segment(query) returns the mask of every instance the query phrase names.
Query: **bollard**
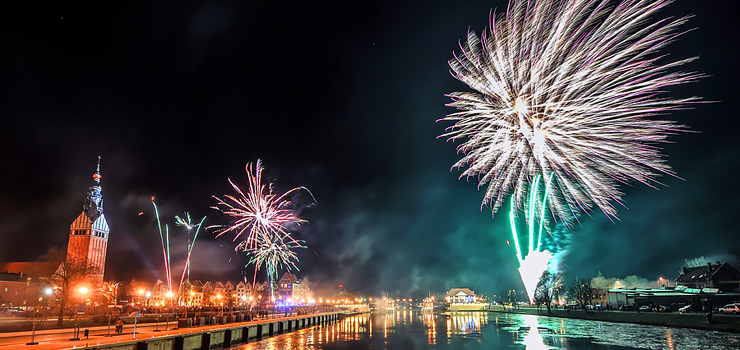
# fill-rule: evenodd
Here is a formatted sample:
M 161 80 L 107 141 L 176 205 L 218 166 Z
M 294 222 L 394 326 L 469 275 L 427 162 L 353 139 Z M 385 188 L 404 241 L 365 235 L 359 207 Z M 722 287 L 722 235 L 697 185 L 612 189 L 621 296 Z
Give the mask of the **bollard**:
M 201 350 L 208 350 L 210 347 L 210 332 L 204 332 L 206 333 L 202 333 L 201 344 Z
M 184 337 L 182 336 L 176 336 L 174 339 L 174 349 L 172 350 L 183 350 L 184 348 Z

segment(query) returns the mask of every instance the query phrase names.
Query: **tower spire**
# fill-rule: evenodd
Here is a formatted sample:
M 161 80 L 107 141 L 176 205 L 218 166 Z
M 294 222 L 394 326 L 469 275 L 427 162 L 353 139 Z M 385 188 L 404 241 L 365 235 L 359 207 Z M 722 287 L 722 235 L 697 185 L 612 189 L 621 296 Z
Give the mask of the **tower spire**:
M 100 172 L 100 167 L 101 157 L 99 154 L 98 158 L 97 167 L 95 174 L 94 173 L 93 178 L 94 182 L 99 184 L 100 182 L 101 177 Z
M 84 212 L 86 213 L 90 222 L 95 222 L 103 213 L 103 209 L 102 188 L 100 184 L 100 181 L 102 177 L 100 173 L 100 165 L 101 157 L 98 155 L 98 159 L 96 171 L 93 176 L 93 182 L 88 191 L 83 207 Z

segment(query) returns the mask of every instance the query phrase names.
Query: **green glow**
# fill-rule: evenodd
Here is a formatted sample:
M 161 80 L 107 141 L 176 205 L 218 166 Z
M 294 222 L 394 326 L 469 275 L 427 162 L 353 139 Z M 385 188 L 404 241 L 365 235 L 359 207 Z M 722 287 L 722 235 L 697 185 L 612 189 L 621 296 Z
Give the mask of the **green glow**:
M 544 224 L 544 220 L 545 212 L 547 201 L 549 194 L 549 190 L 554 173 L 551 173 L 547 181 L 540 215 L 540 224 L 537 242 L 538 242 L 537 247 L 537 251 L 541 250 L 540 249 L 541 243 L 542 231 Z
M 533 185 L 530 189 L 530 193 L 528 213 L 528 221 L 529 241 L 528 252 L 530 253 L 534 251 L 534 220 L 536 197 L 537 191 L 539 186 L 540 176 L 541 175 L 537 175 Z
M 511 209 L 509 215 L 511 230 L 517 257 L 521 266 L 524 259 L 531 253 L 536 251 L 539 252 L 541 248 L 542 238 L 542 232 L 544 225 L 544 221 L 547 205 L 547 200 L 549 196 L 549 192 L 554 173 L 551 173 L 546 181 L 544 194 L 538 218 L 536 215 L 537 211 L 536 209 L 537 195 L 539 188 L 541 176 L 539 175 L 536 176 L 530 189 L 529 198 L 529 204 L 527 210 L 527 219 L 526 217 L 529 245 L 525 256 L 522 252 L 516 228 L 515 202 L 513 197 L 511 201 Z M 537 218 L 539 222 L 539 227 L 536 242 L 534 231 Z
M 519 238 L 516 230 L 515 199 L 511 197 L 511 209 L 509 214 L 510 224 L 516 252 L 517 259 L 519 263 L 519 273 L 528 295 L 530 302 L 534 301 L 534 292 L 537 282 L 543 271 L 547 270 L 549 263 L 552 258 L 552 254 L 548 251 L 541 251 L 542 235 L 542 230 L 544 226 L 545 211 L 554 173 L 551 173 L 546 182 L 544 194 L 540 210 L 536 209 L 540 181 L 544 176 L 540 175 L 536 175 L 529 190 L 528 206 L 525 213 L 525 221 L 527 225 L 528 239 L 529 245 L 527 248 L 526 256 L 523 256 L 519 242 Z M 539 214 L 539 228 L 535 245 L 534 231 L 537 217 L 536 214 Z
M 511 199 L 510 223 L 511 228 L 516 251 L 516 254 L 520 265 L 521 267 L 522 259 L 523 261 L 522 256 L 518 238 L 515 225 L 515 213 L 514 198 Z

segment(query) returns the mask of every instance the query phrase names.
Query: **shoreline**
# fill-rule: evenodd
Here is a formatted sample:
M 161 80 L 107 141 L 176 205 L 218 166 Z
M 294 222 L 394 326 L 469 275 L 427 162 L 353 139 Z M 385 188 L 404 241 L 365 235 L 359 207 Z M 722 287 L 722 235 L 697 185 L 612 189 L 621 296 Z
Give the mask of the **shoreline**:
M 706 318 L 704 313 L 695 313 L 679 314 L 678 312 L 664 313 L 645 312 L 599 311 L 588 312 L 580 311 L 567 311 L 560 309 L 553 309 L 551 314 L 548 314 L 545 308 L 538 312 L 537 308 L 522 308 L 511 310 L 485 310 L 489 313 L 516 314 L 524 314 L 551 317 L 579 319 L 610 322 L 639 324 L 646 325 L 682 328 L 689 328 L 702 330 L 721 331 L 740 333 L 740 316 L 716 314 L 713 314 L 712 323 L 707 323 Z

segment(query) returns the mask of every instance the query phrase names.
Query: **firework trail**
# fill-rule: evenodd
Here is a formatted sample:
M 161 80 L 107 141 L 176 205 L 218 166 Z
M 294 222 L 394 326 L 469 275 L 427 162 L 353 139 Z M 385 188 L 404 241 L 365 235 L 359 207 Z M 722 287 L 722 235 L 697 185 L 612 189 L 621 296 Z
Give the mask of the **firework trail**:
M 229 179 L 230 183 L 239 196 L 224 195 L 224 199 L 213 196 L 219 202 L 212 208 L 237 219 L 231 226 L 214 226 L 217 230 L 217 237 L 230 232 L 235 232 L 234 241 L 245 235 L 243 245 L 245 250 L 252 248 L 262 234 L 267 235 L 276 234 L 292 239 L 285 228 L 286 224 L 302 224 L 308 222 L 296 215 L 294 204 L 285 198 L 290 194 L 299 190 L 304 190 L 309 193 L 314 200 L 312 193 L 305 187 L 296 187 L 279 196 L 274 193 L 272 182 L 269 186 L 262 183 L 262 176 L 263 168 L 261 160 L 257 160 L 253 173 L 252 163 L 247 163 L 246 168 L 249 188 L 244 192 Z
M 188 231 L 188 235 L 187 256 L 185 265 L 182 276 L 180 282 L 180 286 L 181 286 L 187 274 L 187 279 L 189 283 L 190 260 L 192 251 L 200 229 L 206 217 L 205 215 L 198 224 L 192 224 L 189 213 L 186 212 L 184 218 L 178 217 L 180 216 L 175 216 L 176 225 L 185 227 Z M 190 239 L 190 231 L 192 228 L 196 228 L 192 241 Z
M 290 232 L 285 235 L 259 235 L 257 240 L 251 247 L 247 247 L 247 242 L 245 241 L 238 245 L 236 249 L 241 249 L 251 256 L 247 266 L 254 263 L 255 267 L 255 277 L 262 265 L 265 265 L 271 289 L 271 295 L 274 299 L 274 292 L 273 287 L 274 283 L 277 279 L 279 269 L 284 269 L 288 271 L 292 269 L 299 270 L 295 263 L 299 261 L 294 249 L 307 247 L 302 245 L 303 241 L 298 241 L 290 237 Z
M 171 264 L 170 257 L 170 251 L 169 232 L 168 227 L 165 223 L 164 230 L 164 234 L 163 232 L 161 223 L 160 218 L 156 204 L 153 199 L 155 197 L 152 197 L 152 203 L 154 207 L 158 230 L 160 235 L 163 252 L 164 261 L 165 269 L 165 274 L 169 291 L 172 292 Z
M 534 293 L 540 277 L 545 270 L 547 270 L 555 250 L 543 250 L 542 245 L 543 239 L 542 232 L 545 221 L 545 210 L 552 178 L 553 174 L 551 174 L 545 185 L 542 200 L 538 202 L 538 196 L 540 192 L 540 177 L 536 177 L 529 191 L 529 199 L 527 207 L 527 232 L 528 242 L 527 249 L 523 254 L 516 227 L 516 211 L 513 204 L 513 199 L 511 202 L 511 209 L 509 217 L 516 254 L 519 264 L 519 273 L 528 295 L 530 302 L 534 301 Z M 535 239 L 535 226 L 539 226 L 537 233 L 537 239 Z
M 619 184 L 637 181 L 653 187 L 661 174 L 675 175 L 665 162 L 657 145 L 666 142 L 667 136 L 685 130 L 684 126 L 654 117 L 682 108 L 700 98 L 694 97 L 679 99 L 661 96 L 666 87 L 694 81 L 703 76 L 697 73 L 673 72 L 675 68 L 696 58 L 667 62 L 659 51 L 683 33 L 676 30 L 689 18 L 667 19 L 650 22 L 650 16 L 673 1 L 669 0 L 643 0 L 625 1 L 610 7 L 610 1 L 576 0 L 553 0 L 529 1 L 511 0 L 504 15 L 491 17 L 490 29 L 480 38 L 472 31 L 461 48 L 462 52 L 449 62 L 453 75 L 477 92 L 451 92 L 452 106 L 461 110 L 440 120 L 455 122 L 441 137 L 466 140 L 457 148 L 464 155 L 453 167 L 465 168 L 460 177 L 479 178 L 479 187 L 488 184 L 483 203 L 496 212 L 511 195 L 516 209 L 522 209 L 527 201 L 527 186 L 538 176 L 548 178 L 554 174 L 548 207 L 553 217 L 568 222 L 596 207 L 612 219 L 618 217 L 613 203 L 621 203 Z
M 621 204 L 619 185 L 637 181 L 653 187 L 661 174 L 675 175 L 666 163 L 659 147 L 670 135 L 686 130 L 684 126 L 657 117 L 688 106 L 701 98 L 694 97 L 680 99 L 663 96 L 664 88 L 698 80 L 703 74 L 675 71 L 678 67 L 696 58 L 668 61 L 661 50 L 684 33 L 677 30 L 689 17 L 652 21 L 650 17 L 673 0 L 631 0 L 612 5 L 609 0 L 545 0 L 535 1 L 511 0 L 504 14 L 492 15 L 489 29 L 480 38 L 471 31 L 459 54 L 449 61 L 452 75 L 476 92 L 451 92 L 452 106 L 460 110 L 440 120 L 455 122 L 441 137 L 464 140 L 457 149 L 464 156 L 452 167 L 465 168 L 460 177 L 477 178 L 480 187 L 488 184 L 482 205 L 489 205 L 494 213 L 511 197 L 511 224 L 522 276 L 544 271 L 551 257 L 540 245 L 542 226 L 549 228 L 547 221 L 554 220 L 566 225 L 597 208 L 612 220 L 617 218 L 615 204 Z M 523 255 L 516 235 L 515 216 L 522 209 L 528 226 L 529 244 L 527 258 Z M 546 189 L 538 211 L 536 202 L 541 179 L 547 179 Z M 536 246 L 534 240 L 534 224 L 536 216 L 540 226 Z

